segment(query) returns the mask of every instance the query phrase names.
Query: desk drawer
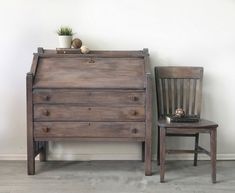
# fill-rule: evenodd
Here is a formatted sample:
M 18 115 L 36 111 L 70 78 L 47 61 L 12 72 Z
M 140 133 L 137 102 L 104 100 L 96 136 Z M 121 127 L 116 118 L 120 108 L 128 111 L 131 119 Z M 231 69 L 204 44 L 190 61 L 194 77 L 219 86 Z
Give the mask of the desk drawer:
M 109 105 L 116 106 L 137 105 L 144 105 L 145 101 L 145 92 L 143 91 L 133 91 L 113 90 L 109 91 L 105 90 L 101 91 L 87 90 L 80 90 L 47 89 L 36 89 L 33 93 L 33 100 L 34 104 L 43 103 L 47 104 L 52 103 L 74 103 L 83 105 L 87 105 L 87 104 L 96 106 L 100 106 Z
M 145 123 L 143 122 L 35 122 L 34 125 L 34 137 L 37 138 L 56 138 L 65 137 L 69 138 L 82 137 L 107 138 L 119 138 L 138 137 L 145 137 Z
M 112 107 L 85 107 L 77 105 L 34 105 L 34 121 L 145 121 L 145 110 L 144 106 L 140 106 Z

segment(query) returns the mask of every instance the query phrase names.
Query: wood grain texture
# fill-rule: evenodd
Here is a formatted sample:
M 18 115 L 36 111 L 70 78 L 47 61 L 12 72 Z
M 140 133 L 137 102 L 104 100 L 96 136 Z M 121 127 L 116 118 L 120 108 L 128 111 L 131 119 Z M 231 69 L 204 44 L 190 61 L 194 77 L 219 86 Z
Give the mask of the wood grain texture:
M 89 137 L 100 138 L 98 137 L 105 138 L 107 137 L 112 138 L 118 138 L 123 137 L 127 138 L 134 137 L 145 137 L 145 123 L 143 122 L 116 122 L 118 123 L 112 122 L 35 122 L 34 125 L 34 137 L 37 138 L 54 138 L 61 137 L 68 138 Z
M 145 175 L 150 176 L 152 173 L 152 135 L 152 93 L 153 95 L 152 90 L 153 90 L 152 85 L 152 78 L 151 74 L 147 74 L 146 77 L 147 88 L 146 91 L 146 132 L 145 149 Z
M 60 103 L 66 103 L 70 104 L 72 103 L 82 105 L 103 106 L 129 106 L 144 105 L 145 103 L 145 93 L 142 91 L 128 90 L 130 91 L 118 90 L 77 90 L 71 89 L 67 90 L 63 89 L 35 89 L 33 92 L 33 100 L 34 104 L 42 103 L 46 104 L 47 103 Z
M 217 128 L 213 128 L 211 129 L 210 138 L 210 149 L 211 165 L 211 174 L 212 182 L 215 183 L 216 183 L 216 161 L 217 145 Z
M 143 106 L 129 107 L 84 107 L 72 105 L 34 105 L 34 121 L 144 121 L 145 119 L 145 110 Z
M 166 132 L 165 128 L 160 128 L 160 182 L 162 183 L 164 182 L 165 170 L 165 162 L 166 146 Z
M 35 171 L 35 165 L 34 154 L 35 144 L 33 138 L 33 111 L 32 94 L 33 76 L 33 74 L 32 73 L 28 73 L 26 77 L 26 84 L 27 108 L 27 169 L 28 175 L 34 175 Z
M 171 78 L 179 78 L 186 79 L 190 78 L 195 79 L 200 79 L 202 77 L 203 69 L 202 67 L 190 67 L 192 66 L 187 67 L 173 66 L 169 66 L 167 67 L 157 67 L 157 77 L 160 78 L 166 78 L 164 79 Z
M 211 121 L 204 119 L 200 119 L 200 121 L 199 122 L 189 123 L 186 122 L 186 123 L 177 122 L 171 123 L 164 119 L 160 119 L 158 120 L 158 124 L 160 127 L 175 128 L 180 128 L 182 130 L 184 128 L 195 128 L 199 129 L 202 128 L 202 129 L 214 127 L 218 127 L 218 124 L 212 121 Z
M 30 143 L 28 144 L 29 150 L 31 143 L 35 146 L 32 152 L 33 157 L 29 152 L 28 167 L 34 166 L 34 157 L 40 153 L 40 161 L 46 161 L 46 154 L 47 142 L 51 140 L 55 141 L 68 140 L 91 141 L 123 141 L 142 142 L 143 154 L 145 162 L 145 175 L 151 175 L 151 156 L 152 104 L 152 81 L 151 77 L 148 50 L 136 51 L 92 51 L 88 54 L 72 53 L 67 54 L 63 52 L 58 53 L 54 50 L 47 50 L 39 48 L 38 53 L 34 54 L 32 69 L 35 75 L 28 90 L 31 98 L 27 101 L 32 109 L 27 115 L 30 123 L 28 139 Z
M 215 131 L 219 124 L 208 120 L 202 119 L 198 122 L 191 123 L 169 122 L 164 118 L 168 114 L 174 114 L 175 108 L 183 108 L 187 116 L 188 115 L 196 115 L 200 117 L 202 88 L 203 68 L 199 67 L 155 67 L 155 72 L 157 91 L 158 116 L 158 120 L 157 124 L 158 128 L 158 154 L 158 164 L 160 161 L 160 182 L 164 182 L 165 162 L 165 153 L 194 153 L 194 166 L 198 165 L 197 164 L 197 153 L 203 153 L 211 155 L 212 175 L 212 182 L 215 183 L 216 179 L 216 145 L 215 147 L 216 140 L 216 136 Z M 165 136 L 188 137 L 195 137 L 195 143 L 194 150 L 189 150 L 185 149 L 181 150 L 169 149 L 166 150 L 165 145 Z M 211 137 L 210 138 L 211 150 L 210 152 L 199 146 L 199 133 L 210 133 Z
M 203 68 L 199 67 L 156 67 L 155 70 L 156 77 L 157 93 L 158 114 L 162 118 L 169 114 L 174 114 L 177 108 L 183 108 L 187 116 L 188 115 L 196 115 L 200 116 L 201 103 L 202 83 Z
M 57 54 L 57 51 L 55 50 L 47 49 L 43 49 L 43 54 L 40 54 L 40 57 L 46 57 L 44 58 L 53 57 L 63 58 L 66 57 L 94 57 L 111 58 L 144 58 L 146 49 L 140 50 L 89 50 L 91 51 L 87 54 Z
M 169 161 L 170 167 L 169 165 L 170 172 L 167 173 L 166 178 L 167 184 L 159 184 L 158 180 L 159 176 L 159 170 L 154 161 L 153 170 L 155 175 L 148 177 L 144 177 L 143 174 L 144 163 L 138 160 L 121 160 L 113 161 L 101 160 L 97 161 L 93 160 L 85 161 L 50 161 L 46 163 L 41 163 L 36 160 L 37 171 L 36 169 L 37 175 L 32 177 L 25 175 L 25 161 L 18 161 L 0 160 L 0 192 L 3 193 L 106 193 L 112 191 L 112 193 L 138 193 L 142 192 L 149 193 L 228 193 L 234 193 L 235 187 L 235 180 L 234 176 L 235 170 L 235 161 L 218 161 L 218 184 L 212 185 L 209 180 L 207 172 L 210 165 L 210 161 L 201 161 L 199 167 L 195 168 L 191 163 L 191 161 Z M 183 171 L 179 171 L 182 167 Z
M 128 58 L 45 58 L 40 58 L 38 66 L 38 73 L 36 74 L 34 88 L 59 88 L 63 87 L 68 88 L 129 88 L 144 89 L 144 59 Z

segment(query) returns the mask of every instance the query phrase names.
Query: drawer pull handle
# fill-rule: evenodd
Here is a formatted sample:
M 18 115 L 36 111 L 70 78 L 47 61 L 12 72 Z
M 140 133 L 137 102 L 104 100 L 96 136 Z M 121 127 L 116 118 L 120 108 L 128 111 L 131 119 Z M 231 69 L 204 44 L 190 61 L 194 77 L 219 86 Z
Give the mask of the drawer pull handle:
M 50 112 L 48 110 L 44 110 L 43 113 L 43 115 L 48 116 L 50 115 Z
M 139 129 L 136 128 L 132 129 L 132 133 L 136 134 L 137 132 L 138 134 L 138 130 Z
M 140 99 L 136 96 L 131 96 L 131 100 L 134 101 L 138 101 Z
M 131 114 L 134 116 L 138 115 L 138 111 L 134 110 L 135 111 L 131 111 Z
M 43 128 L 42 127 L 43 132 L 48 133 L 50 129 L 47 127 Z
M 91 58 L 90 57 L 89 63 L 95 63 L 95 61 Z
M 50 100 L 50 96 L 47 95 L 42 98 L 46 101 L 49 101 Z

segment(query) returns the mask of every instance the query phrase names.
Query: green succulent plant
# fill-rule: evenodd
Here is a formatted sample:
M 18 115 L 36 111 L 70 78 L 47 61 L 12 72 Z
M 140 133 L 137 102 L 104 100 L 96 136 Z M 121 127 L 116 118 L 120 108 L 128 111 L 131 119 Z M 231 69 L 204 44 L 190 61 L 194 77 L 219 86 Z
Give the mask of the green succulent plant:
M 61 27 L 57 30 L 57 34 L 61 36 L 72 36 L 74 34 L 72 28 L 68 27 Z

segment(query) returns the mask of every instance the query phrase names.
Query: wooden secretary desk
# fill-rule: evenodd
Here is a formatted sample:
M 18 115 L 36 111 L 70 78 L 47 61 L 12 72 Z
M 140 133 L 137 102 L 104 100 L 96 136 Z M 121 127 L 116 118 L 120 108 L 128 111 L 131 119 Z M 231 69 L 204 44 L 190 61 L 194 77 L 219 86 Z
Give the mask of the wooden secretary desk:
M 86 141 L 129 141 L 142 142 L 142 158 L 145 162 L 145 175 L 151 175 L 151 141 L 152 119 L 152 79 L 148 59 L 149 56 L 147 48 L 141 51 L 92 51 L 88 54 L 70 53 L 59 52 L 55 50 L 45 50 L 42 48 L 38 48 L 38 53 L 34 54 L 33 61 L 30 72 L 27 75 L 27 152 L 28 175 L 35 175 L 35 157 L 40 154 L 40 161 L 46 161 L 46 147 L 49 140 L 65 140 L 74 139 Z

